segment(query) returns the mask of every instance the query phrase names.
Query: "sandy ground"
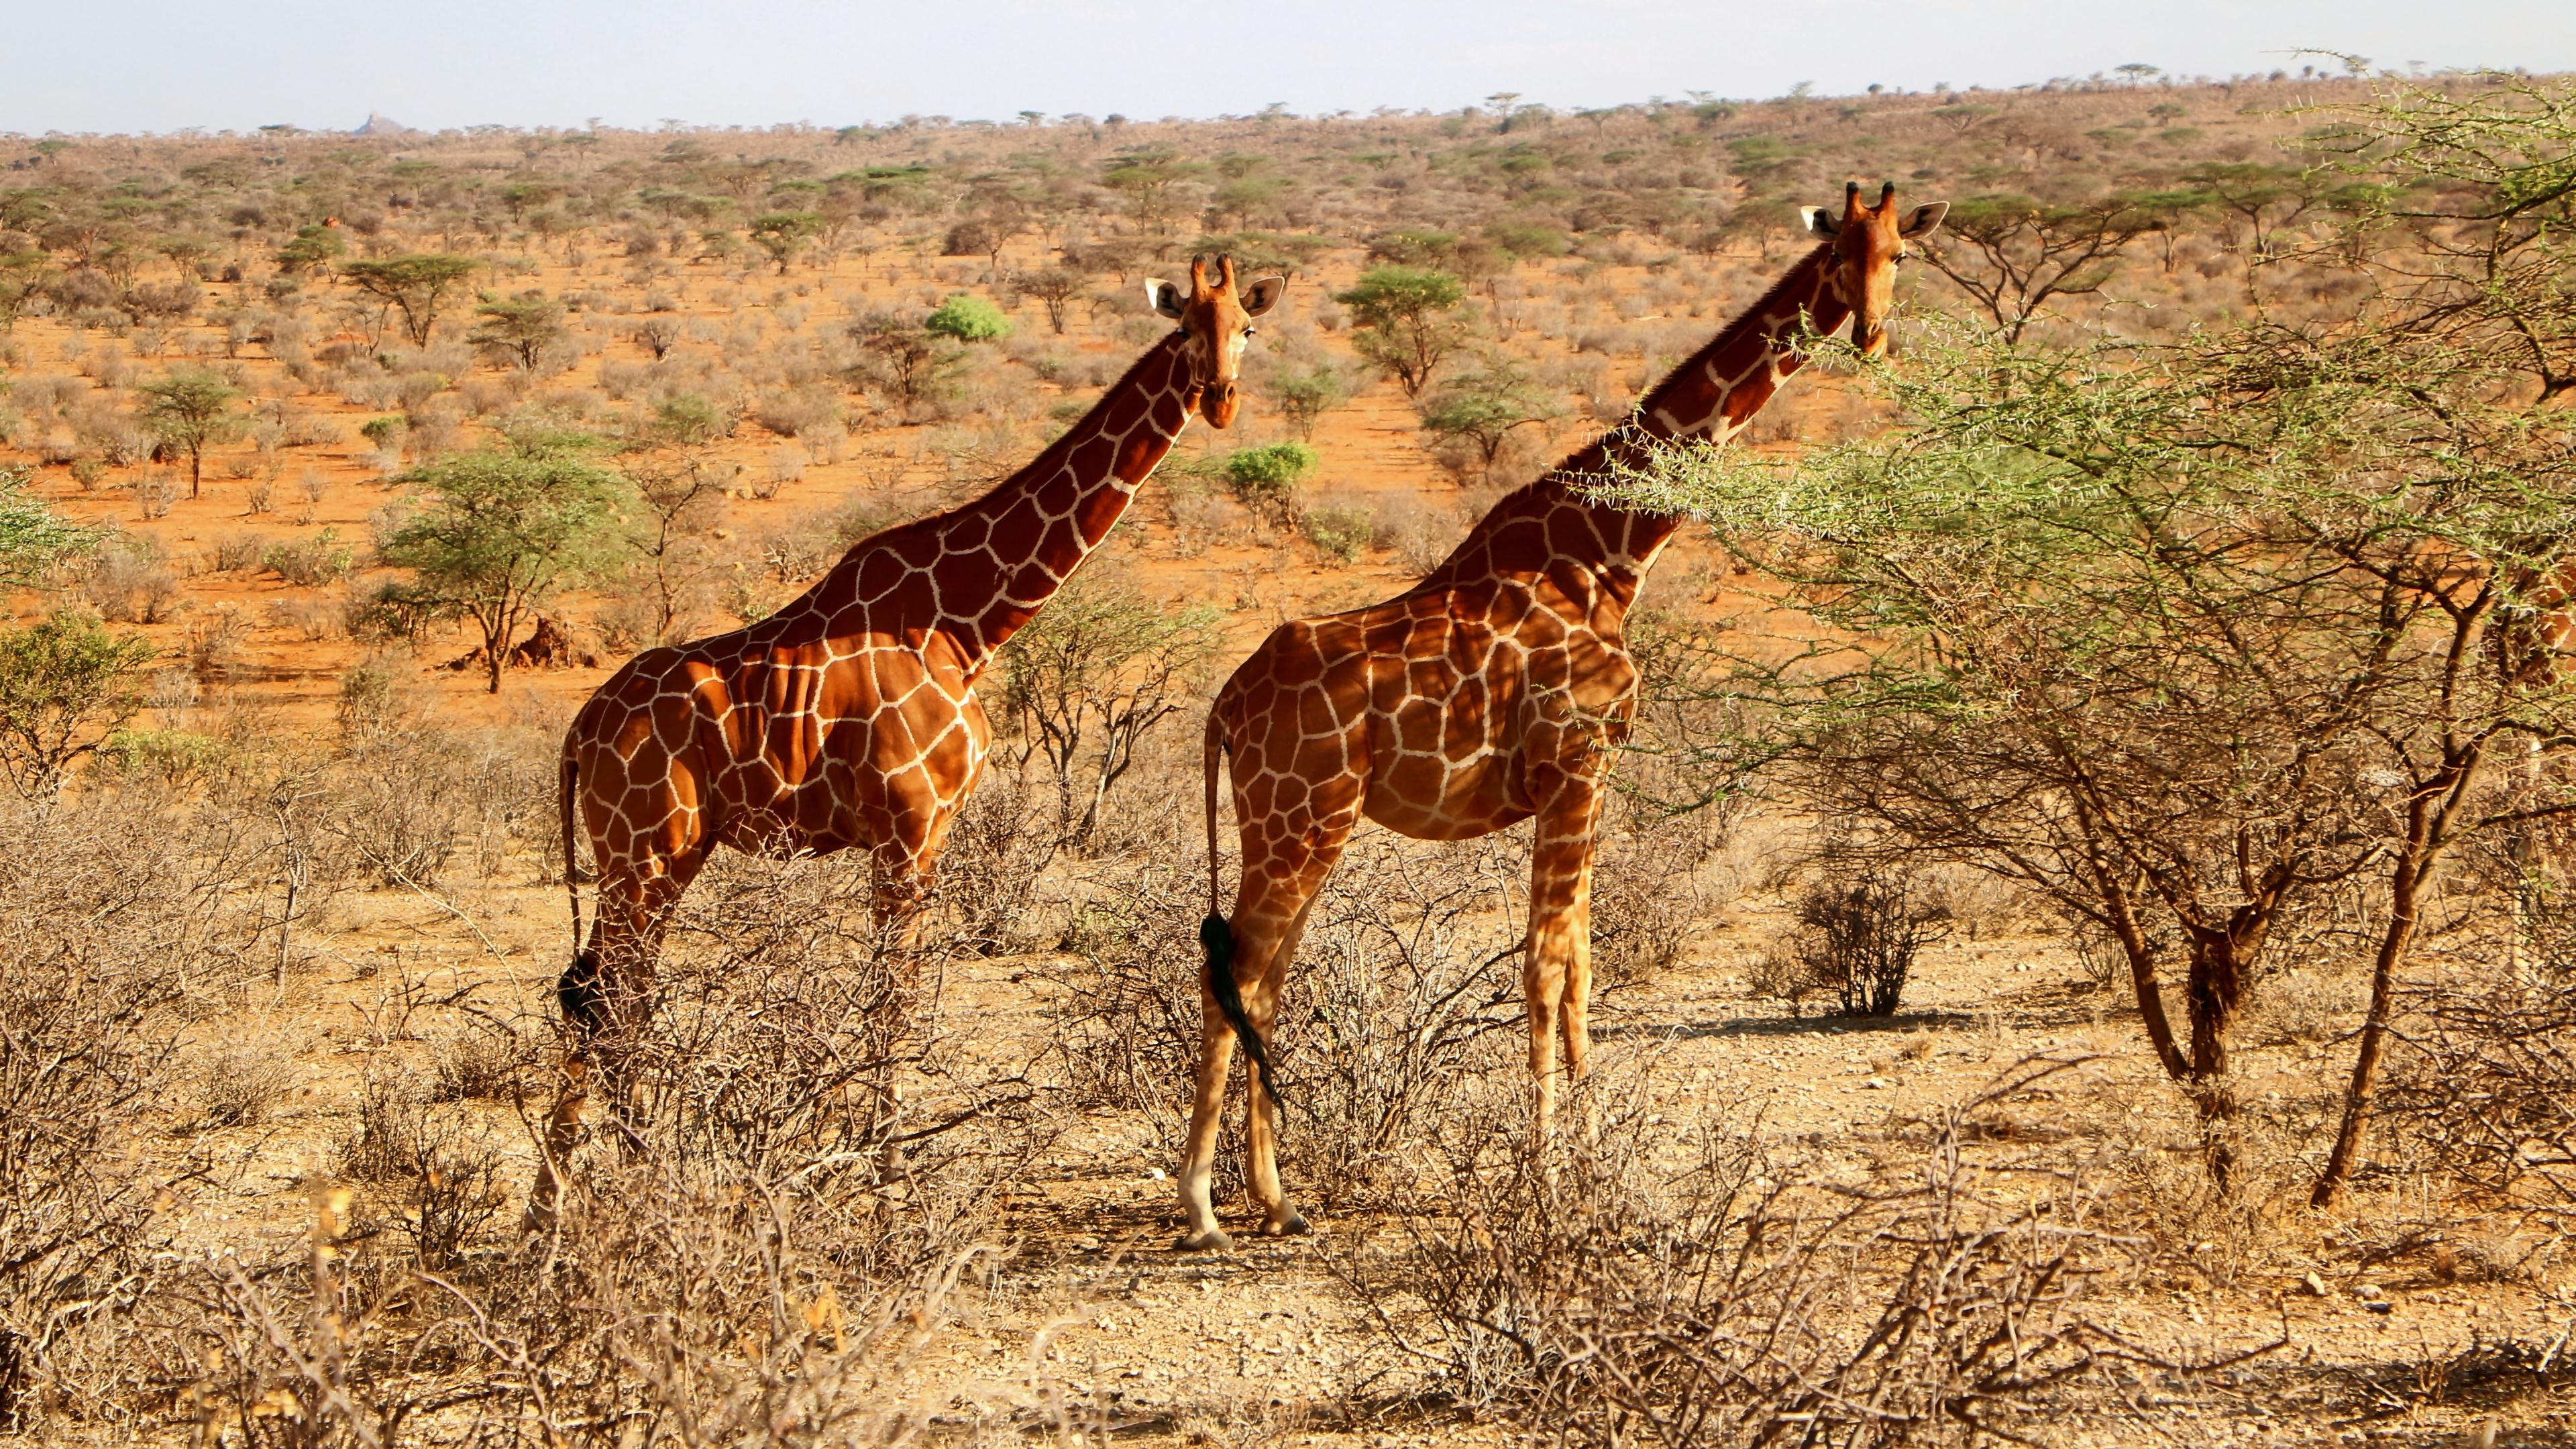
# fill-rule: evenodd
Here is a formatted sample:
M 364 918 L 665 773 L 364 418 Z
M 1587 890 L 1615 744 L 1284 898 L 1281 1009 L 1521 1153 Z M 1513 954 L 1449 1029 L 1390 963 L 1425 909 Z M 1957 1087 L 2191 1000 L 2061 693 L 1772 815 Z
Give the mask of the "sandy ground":
M 1423 1395 L 1434 1381 L 1375 1335 L 1318 1255 L 1390 1225 L 1314 1212 L 1318 1237 L 1268 1241 L 1242 1232 L 1236 1253 L 1193 1257 L 1168 1250 L 1178 1220 L 1166 1160 L 1134 1114 L 1092 1110 L 1068 1127 L 997 1220 L 1007 1265 L 932 1344 L 921 1374 L 948 1396 L 949 1423 L 1028 1421 L 1048 1401 L 1145 1442 L 1416 1444 L 1502 1441 L 1504 1425 L 1466 1421 Z M 1902 1014 L 1879 1022 L 1800 1016 L 1746 995 L 1741 972 L 1782 903 L 1755 897 L 1734 903 L 1690 963 L 1648 986 L 1609 994 L 1597 1018 L 1605 1073 L 1645 1073 L 1679 1120 L 1715 1101 L 1760 1126 L 1781 1168 L 1829 1180 L 1886 1181 L 1919 1172 L 1925 1122 L 2033 1056 L 2094 1058 L 2043 1088 L 1986 1109 L 1967 1150 L 1998 1165 L 2018 1158 L 2084 1169 L 2114 1184 L 2123 1151 L 2186 1160 L 2175 1093 L 2154 1078 L 2131 1011 L 2046 940 L 1956 938 L 1928 955 Z M 2286 1335 L 2285 1347 L 2199 1386 L 2191 1404 L 2157 1411 L 2156 1433 L 2243 1444 L 2463 1443 L 2492 1417 L 2505 1444 L 2561 1444 L 2576 1436 L 2576 1403 L 2564 1392 L 2504 1399 L 2473 1384 L 2428 1398 L 2419 1369 L 2499 1338 L 2562 1346 L 2575 1315 L 2561 1220 L 2422 1203 L 2401 1183 L 2381 1184 L 2335 1215 L 2268 1207 L 2233 1229 L 2179 1217 L 2140 1227 L 2178 1248 L 2168 1263 L 2094 1309 L 2104 1323 L 2178 1354 L 2218 1355 Z M 266 1123 L 193 1139 L 219 1168 L 181 1235 L 190 1249 L 289 1243 L 307 1220 L 309 1182 L 329 1171 L 366 1066 L 422 1057 L 441 1008 L 414 1006 L 474 985 L 474 1001 L 506 1013 L 540 1006 L 562 954 L 561 893 L 532 886 L 463 892 L 452 909 L 400 892 L 345 898 L 330 931 L 307 935 L 283 990 L 205 1021 L 199 1049 L 251 1041 L 287 1062 L 291 1085 Z M 942 1012 L 972 1017 L 972 1055 L 1027 1059 L 1044 1045 L 1049 957 L 964 961 L 951 979 Z M 2318 1110 L 2343 1053 L 2292 1040 L 2253 1045 L 2242 1085 L 2254 1117 Z M 2460 1274 L 2424 1245 L 2382 1258 L 2405 1220 L 2437 1212 L 2452 1241 L 2518 1242 L 2534 1268 L 2507 1282 Z M 2066 1443 L 2150 1442 L 2135 1420 L 2064 1426 Z

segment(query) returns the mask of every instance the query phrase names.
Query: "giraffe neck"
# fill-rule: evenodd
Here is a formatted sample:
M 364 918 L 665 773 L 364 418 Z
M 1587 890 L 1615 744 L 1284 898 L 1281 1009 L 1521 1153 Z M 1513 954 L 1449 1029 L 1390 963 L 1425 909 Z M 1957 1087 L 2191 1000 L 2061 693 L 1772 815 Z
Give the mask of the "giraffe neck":
M 1807 327 L 1828 334 L 1849 320 L 1852 307 L 1841 298 L 1831 245 L 1818 245 L 1701 351 L 1677 367 L 1639 402 L 1632 425 L 1581 448 L 1546 475 L 1500 500 L 1423 586 L 1446 585 L 1489 573 L 1540 572 L 1567 561 L 1596 571 L 1625 607 L 1682 518 L 1621 509 L 1587 496 L 1583 489 L 1613 462 L 1634 459 L 1640 437 L 1658 442 L 1703 439 L 1725 442 L 1741 431 L 1803 362 L 1793 345 Z
M 1191 374 L 1182 332 L 1176 331 L 1145 354 L 1083 417 L 1033 461 L 978 499 L 860 542 L 835 569 L 869 608 L 869 628 L 906 634 L 925 643 L 930 634 L 945 635 L 970 681 L 978 676 L 1000 646 L 1041 608 L 1110 532 L 1141 484 L 1170 449 L 1189 421 L 1186 393 Z M 885 588 L 897 567 L 905 573 L 904 584 Z M 890 554 L 895 564 L 871 563 Z

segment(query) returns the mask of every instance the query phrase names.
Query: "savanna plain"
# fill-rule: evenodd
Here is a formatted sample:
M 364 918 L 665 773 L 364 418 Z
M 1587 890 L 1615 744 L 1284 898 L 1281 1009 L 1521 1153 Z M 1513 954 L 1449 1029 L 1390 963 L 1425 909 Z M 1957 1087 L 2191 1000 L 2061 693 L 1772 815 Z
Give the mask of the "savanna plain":
M 2568 902 L 2576 368 L 2576 88 L 2533 75 L 2367 76 L 2354 65 L 2218 81 L 2126 72 L 2018 89 L 1348 115 L 690 130 L 0 137 L 0 1259 L 0 1443 L 267 1445 L 2442 1443 L 2576 1443 L 2576 905 Z M 1262 1238 L 1241 1209 L 1239 1096 L 1218 1161 L 1232 1252 L 1173 1252 L 1208 897 L 1199 722 L 1225 673 L 1282 621 L 1388 598 L 1437 565 L 1491 504 L 1603 431 L 1814 246 L 1797 207 L 1840 209 L 1847 178 L 1951 211 L 1899 270 L 1894 346 L 1872 359 L 1830 340 L 1726 450 L 1675 448 L 1594 487 L 1690 518 L 1625 621 L 1644 678 L 1593 873 L 1596 1063 L 1534 1132 L 1520 985 L 1529 830 L 1430 844 L 1364 826 L 1316 908 L 1273 1035 L 1286 1183 L 1315 1231 Z M 1246 352 L 1241 419 L 1188 431 L 1109 539 L 982 681 L 998 742 L 918 921 L 880 927 L 862 858 L 719 859 L 677 909 L 623 1114 L 593 1119 L 551 1219 L 524 1216 L 566 1049 L 554 985 L 572 956 L 557 758 L 572 711 L 631 654 L 765 617 L 873 533 L 1001 484 L 1168 332 L 1145 288 L 1215 254 L 1288 285 Z

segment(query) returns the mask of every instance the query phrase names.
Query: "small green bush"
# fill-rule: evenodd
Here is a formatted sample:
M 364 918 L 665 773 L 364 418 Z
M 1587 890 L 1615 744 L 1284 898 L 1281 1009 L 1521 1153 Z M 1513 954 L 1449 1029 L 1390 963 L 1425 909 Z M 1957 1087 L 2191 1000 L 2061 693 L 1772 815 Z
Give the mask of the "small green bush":
M 92 617 L 58 614 L 25 628 L 0 628 L 0 773 L 28 800 L 49 798 L 59 789 L 71 767 L 132 720 L 143 704 L 142 672 L 158 652 L 140 636 L 114 634 Z
M 315 538 L 283 540 L 269 545 L 262 555 L 262 566 L 294 584 L 309 587 L 330 583 L 346 576 L 355 565 L 354 549 L 339 540 L 336 528 L 325 527 Z
M 923 329 L 931 334 L 949 337 L 965 343 L 994 340 L 1008 336 L 1013 329 L 1007 317 L 991 302 L 963 293 L 950 296 L 924 320 Z
M 1311 508 L 1301 518 L 1301 528 L 1307 538 L 1323 555 L 1345 564 L 1352 562 L 1373 541 L 1376 530 L 1375 516 L 1367 508 L 1353 504 L 1329 504 Z
M 1237 450 L 1227 458 L 1222 468 L 1230 490 L 1246 507 L 1283 521 L 1292 508 L 1301 480 L 1317 466 L 1318 454 L 1311 446 L 1298 442 L 1283 442 Z
M 201 734 L 180 730 L 142 730 L 122 729 L 109 736 L 97 751 L 103 761 L 121 777 L 155 779 L 178 787 L 192 784 L 215 772 L 226 762 L 231 750 L 220 740 Z
M 734 417 L 725 409 L 701 393 L 685 392 L 670 397 L 656 409 L 650 431 L 657 439 L 685 446 L 703 444 L 731 435 L 736 425 Z

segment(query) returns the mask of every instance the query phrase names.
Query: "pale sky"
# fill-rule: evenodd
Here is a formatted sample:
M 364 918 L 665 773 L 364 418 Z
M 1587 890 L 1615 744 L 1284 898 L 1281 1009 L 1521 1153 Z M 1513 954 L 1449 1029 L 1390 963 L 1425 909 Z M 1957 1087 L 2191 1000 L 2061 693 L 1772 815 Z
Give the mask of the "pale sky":
M 652 127 L 667 117 L 695 125 L 867 122 L 913 113 L 1007 120 L 1024 110 L 1152 118 L 1253 112 L 1275 101 L 1300 114 L 1382 107 L 1452 109 L 1504 91 L 1563 108 L 1705 92 L 1744 99 L 1777 96 L 1804 80 L 1826 95 L 1884 86 L 2008 86 L 2142 62 L 2184 75 L 2297 69 L 2300 47 L 2359 53 L 2378 66 L 2576 68 L 2576 17 L 2565 0 L 2209 0 L 2072 3 L 2068 0 L 1600 0 L 1578 5 L 1531 0 L 1305 0 L 1287 5 L 1087 0 L 757 0 L 440 0 L 401 6 L 322 0 L 9 0 L 0 28 L 0 133 L 356 127 L 372 110 L 426 130 L 477 124 Z

